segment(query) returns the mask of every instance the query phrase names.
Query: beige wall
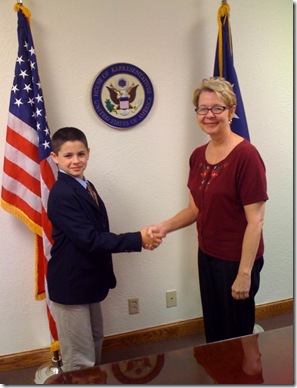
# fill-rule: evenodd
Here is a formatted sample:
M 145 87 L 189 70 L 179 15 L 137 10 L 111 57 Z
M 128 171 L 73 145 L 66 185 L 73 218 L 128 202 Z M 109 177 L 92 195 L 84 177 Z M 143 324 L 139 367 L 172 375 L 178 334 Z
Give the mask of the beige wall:
M 172 215 L 187 203 L 187 190 L 188 158 L 193 149 L 206 142 L 206 138 L 197 127 L 191 100 L 193 91 L 202 78 L 212 76 L 217 34 L 217 11 L 220 5 L 220 0 L 108 0 L 27 0 L 23 3 L 32 11 L 31 26 L 43 89 L 49 125 L 52 132 L 65 125 L 77 126 L 86 132 L 91 148 L 91 155 L 87 177 L 94 182 L 107 205 L 112 230 L 117 233 L 137 230 L 147 224 L 160 221 Z M 293 48 L 293 8 L 290 0 L 230 0 L 235 65 L 245 106 L 252 143 L 258 148 L 266 164 L 269 194 L 264 229 L 266 248 L 261 288 L 257 297 L 257 305 L 293 297 Z M 106 335 L 134 330 L 202 316 L 197 275 L 197 247 L 195 225 L 168 236 L 157 251 L 114 255 L 114 265 L 119 284 L 103 303 Z M 50 346 L 49 333 L 44 301 L 38 302 L 34 300 L 34 254 L 33 234 L 18 220 L 0 208 L 0 344 L 0 355 Z M 155 92 L 155 103 L 147 119 L 137 126 L 128 130 L 116 130 L 105 125 L 94 112 L 90 97 L 92 84 L 101 69 L 115 62 L 128 62 L 144 70 L 152 81 Z M 0 27 L 1 51 L 0 62 L 0 130 L 1 180 L 9 98 L 17 52 L 16 15 L 13 10 L 15 1 L 0 1 L 1 22 Z M 178 307 L 165 309 L 165 291 L 177 289 Z M 140 297 L 140 315 L 128 315 L 128 297 Z

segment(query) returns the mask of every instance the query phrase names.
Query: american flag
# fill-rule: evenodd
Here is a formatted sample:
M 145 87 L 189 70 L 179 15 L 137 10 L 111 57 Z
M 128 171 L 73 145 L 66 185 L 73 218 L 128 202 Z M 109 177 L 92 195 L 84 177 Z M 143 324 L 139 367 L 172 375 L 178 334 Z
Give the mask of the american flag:
M 214 68 L 214 76 L 219 76 L 223 77 L 233 85 L 233 89 L 237 99 L 236 113 L 233 119 L 231 126 L 232 131 L 245 138 L 250 141 L 249 131 L 239 85 L 236 71 L 234 66 L 233 51 L 230 18 L 230 7 L 226 0 L 223 0 L 218 12 L 218 35 Z
M 50 257 L 50 250 L 52 245 L 51 226 L 47 216 L 47 203 L 49 191 L 56 180 L 57 168 L 50 158 L 51 146 L 50 130 L 47 123 L 46 114 L 34 46 L 29 24 L 29 9 L 19 5 L 18 12 L 18 53 L 16 61 L 14 79 L 10 99 L 4 159 L 4 166 L 1 197 L 1 206 L 7 211 L 20 219 L 34 232 L 35 238 L 36 286 L 36 299 L 46 298 L 47 313 L 49 322 L 51 341 L 51 350 L 54 351 L 59 349 L 56 327 L 51 312 L 51 303 L 47 296 L 47 286 L 46 279 L 47 263 Z

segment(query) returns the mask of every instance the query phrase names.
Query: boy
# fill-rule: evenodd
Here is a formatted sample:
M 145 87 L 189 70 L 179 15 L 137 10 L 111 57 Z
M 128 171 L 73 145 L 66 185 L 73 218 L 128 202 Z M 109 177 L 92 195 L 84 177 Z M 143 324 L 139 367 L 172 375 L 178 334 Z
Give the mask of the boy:
M 116 279 L 114 274 L 111 253 L 141 251 L 142 247 L 148 246 L 157 247 L 162 241 L 162 234 L 156 234 L 152 237 L 147 236 L 146 227 L 139 232 L 118 234 L 109 232 L 108 215 L 104 204 L 91 183 L 87 181 L 84 175 L 90 152 L 85 134 L 81 130 L 71 127 L 66 127 L 58 130 L 52 137 L 52 158 L 59 168 L 58 178 L 51 190 L 48 201 L 48 216 L 52 224 L 53 229 L 52 236 L 54 241 L 51 251 L 51 258 L 48 263 L 47 278 L 49 298 L 53 303 L 53 314 L 57 328 L 64 371 L 89 367 L 100 364 L 103 338 L 103 322 L 100 303 L 107 295 L 110 288 L 116 287 Z

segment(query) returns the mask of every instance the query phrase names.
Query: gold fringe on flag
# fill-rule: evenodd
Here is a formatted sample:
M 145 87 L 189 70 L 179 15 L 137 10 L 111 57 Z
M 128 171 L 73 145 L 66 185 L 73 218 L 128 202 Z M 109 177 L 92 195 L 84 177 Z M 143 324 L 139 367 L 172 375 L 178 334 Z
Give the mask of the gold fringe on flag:
M 1 200 L 1 207 L 9 213 L 20 219 L 34 234 L 35 244 L 35 299 L 38 300 L 43 300 L 45 297 L 45 292 L 41 293 L 39 292 L 38 281 L 38 245 L 37 240 L 38 236 L 42 236 L 42 228 L 31 220 L 28 216 L 15 206 L 8 203 L 2 199 Z
M 15 206 L 8 203 L 2 199 L 1 200 L 1 207 L 9 213 L 20 219 L 30 230 L 40 236 L 42 236 L 42 228 L 31 220 L 27 215 L 18 208 Z
M 218 11 L 217 20 L 218 18 L 218 42 L 219 48 L 218 46 L 219 62 L 219 70 L 220 76 L 223 76 L 223 37 L 222 27 L 226 22 L 229 22 L 230 12 L 230 8 L 229 3 L 228 5 L 226 1 L 222 1 L 222 5 L 220 7 Z M 231 33 L 230 24 L 228 23 L 229 42 L 230 46 L 230 50 L 231 56 L 233 51 L 232 46 L 232 40 Z M 223 17 L 223 21 L 222 23 L 222 19 Z
M 46 298 L 46 296 L 45 291 L 41 292 L 40 293 L 39 284 L 39 262 L 40 262 L 39 258 L 39 254 L 40 248 L 38 243 L 38 239 L 41 237 L 39 235 L 35 233 L 34 236 L 35 256 L 35 299 L 38 300 L 42 300 Z
M 22 12 L 28 20 L 28 23 L 30 23 L 31 11 L 27 8 L 21 4 L 17 3 L 14 7 L 14 11 L 17 12 L 21 10 Z
M 59 346 L 59 341 L 53 341 L 50 346 L 51 353 L 52 352 L 58 351 L 60 347 Z

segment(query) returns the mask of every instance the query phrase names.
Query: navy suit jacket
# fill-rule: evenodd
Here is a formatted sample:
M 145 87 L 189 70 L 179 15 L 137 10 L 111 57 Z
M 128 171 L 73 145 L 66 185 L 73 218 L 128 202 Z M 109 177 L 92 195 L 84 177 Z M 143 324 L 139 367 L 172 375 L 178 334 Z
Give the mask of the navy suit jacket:
M 87 304 L 102 301 L 107 295 L 110 288 L 116 287 L 116 280 L 113 269 L 112 253 L 141 251 L 142 247 L 141 232 L 115 234 L 110 232 L 107 212 L 104 203 L 98 195 L 99 207 L 84 187 L 72 177 L 59 171 L 57 180 L 51 190 L 49 195 L 47 212 L 53 228 L 52 236 L 54 241 L 51 251 L 51 257 L 48 263 L 47 274 L 48 292 L 50 300 L 62 304 Z

